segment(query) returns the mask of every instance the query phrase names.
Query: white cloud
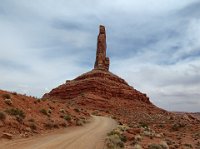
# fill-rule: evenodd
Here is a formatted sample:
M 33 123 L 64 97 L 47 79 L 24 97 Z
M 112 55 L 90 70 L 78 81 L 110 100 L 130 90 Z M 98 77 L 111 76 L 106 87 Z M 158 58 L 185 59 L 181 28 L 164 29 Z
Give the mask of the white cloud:
M 195 59 L 189 62 L 180 62 L 173 65 L 160 65 L 152 64 L 137 62 L 133 59 L 130 59 L 122 61 L 115 61 L 114 64 L 113 72 L 124 78 L 133 86 L 137 89 L 145 93 L 150 96 L 151 101 L 157 105 L 163 108 L 170 110 L 174 110 L 178 111 L 183 110 L 194 111 L 198 111 L 200 106 L 200 98 L 199 100 L 200 95 L 199 90 L 200 86 L 200 82 L 199 78 L 200 74 L 200 59 Z
M 181 1 L 167 0 L 147 0 L 135 1 L 129 0 L 125 1 L 119 0 L 112 2 L 105 0 L 100 1 L 92 0 L 87 0 L 83 2 L 79 0 L 68 1 L 64 0 L 55 1 L 53 0 L 37 0 L 33 1 L 19 0 L 14 1 L 2 0 L 0 8 L 0 30 L 1 34 L 0 39 L 0 88 L 9 90 L 13 90 L 32 95 L 39 96 L 64 82 L 68 79 L 72 79 L 82 73 L 92 68 L 95 56 L 96 44 L 97 28 L 99 24 L 105 24 L 107 28 L 108 52 L 111 59 L 111 70 L 126 79 L 131 85 L 140 90 L 147 93 L 155 104 L 170 110 L 176 110 L 199 111 L 199 90 L 200 47 L 199 43 L 200 31 L 200 21 L 198 15 L 192 15 L 193 7 L 195 0 L 185 0 Z M 187 12 L 187 17 L 185 16 L 183 12 Z

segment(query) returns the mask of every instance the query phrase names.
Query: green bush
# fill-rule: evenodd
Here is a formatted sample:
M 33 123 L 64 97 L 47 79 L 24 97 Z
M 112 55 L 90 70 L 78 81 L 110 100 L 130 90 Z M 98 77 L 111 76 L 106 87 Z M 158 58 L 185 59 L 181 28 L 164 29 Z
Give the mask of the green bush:
M 74 111 L 79 112 L 80 112 L 80 109 L 76 108 L 75 107 Z
M 58 110 L 62 113 L 63 113 L 67 112 L 63 109 Z
M 120 149 L 124 148 L 124 142 L 122 141 L 121 140 L 119 136 L 115 134 L 114 135 L 110 135 L 106 140 L 106 145 L 108 149 Z
M 46 122 L 44 126 L 48 129 L 57 128 L 59 128 L 58 124 L 55 124 L 51 122 L 48 122 L 47 124 Z
M 60 126 L 65 127 L 67 127 L 67 124 L 64 122 L 60 124 Z
M 52 129 L 53 127 L 53 123 L 49 122 L 47 124 L 46 122 L 44 126 L 48 129 Z
M 79 119 L 79 120 L 76 121 L 76 125 L 78 126 L 82 126 L 83 125 L 83 121 Z
M 10 115 L 13 115 L 20 118 L 24 119 L 25 117 L 25 113 L 21 110 L 17 108 L 10 108 L 12 109 L 8 109 L 4 111 Z
M 6 116 L 5 113 L 0 111 L 0 120 L 3 120 L 1 121 L 5 120 Z
M 185 124 L 180 123 L 176 123 L 174 124 L 173 124 L 171 128 L 173 131 L 177 131 L 181 128 L 185 127 Z
M 121 141 L 124 142 L 128 141 L 127 140 L 127 137 L 124 135 L 122 134 L 119 136 Z
M 123 136 L 123 132 L 121 128 L 121 127 L 116 128 L 118 129 L 114 129 L 106 135 L 109 137 L 106 139 L 106 144 L 108 149 L 116 149 L 114 148 L 119 149 L 124 148 L 124 144 L 127 140 L 127 138 L 124 134 Z
M 12 92 L 12 95 L 17 95 L 17 92 Z
M 8 105 L 12 105 L 13 104 L 11 99 L 6 98 L 5 100 L 4 98 L 4 102 Z
M 36 130 L 37 128 L 36 124 L 33 122 L 31 123 L 29 124 L 31 125 L 29 125 L 32 130 Z
M 141 145 L 137 144 L 135 144 L 133 148 L 134 149 L 143 149 Z
M 148 145 L 148 149 L 168 149 L 169 147 L 166 142 L 162 142 L 159 144 L 153 144 L 155 143 Z
M 10 99 L 11 98 L 10 94 L 4 94 L 1 96 L 5 99 Z
M 68 121 L 72 120 L 71 119 L 71 116 L 69 115 L 64 115 L 64 117 L 63 118 Z
M 112 132 L 107 133 L 108 136 L 114 135 L 118 135 L 119 137 L 120 133 L 119 131 L 114 129 L 115 130 L 110 131 Z
M 43 114 L 48 116 L 49 115 L 46 109 L 41 109 L 40 112 L 43 113 Z
M 51 112 L 53 111 L 49 108 L 47 112 L 49 114 L 53 113 Z
M 148 149 L 162 149 L 162 147 L 158 144 L 150 144 L 148 147 Z
M 148 124 L 144 122 L 140 122 L 139 125 L 140 123 L 140 127 L 147 128 L 148 128 Z
M 27 121 L 31 122 L 35 122 L 36 121 L 32 118 Z
M 43 98 L 39 100 L 43 101 L 47 101 L 49 99 Z
M 185 144 L 183 145 L 189 148 L 193 148 L 191 144 Z
M 126 136 L 122 134 L 121 134 L 119 130 L 114 130 L 116 129 L 113 130 L 106 135 L 110 136 L 115 135 L 119 136 L 119 138 L 122 142 L 126 142 L 127 140 Z

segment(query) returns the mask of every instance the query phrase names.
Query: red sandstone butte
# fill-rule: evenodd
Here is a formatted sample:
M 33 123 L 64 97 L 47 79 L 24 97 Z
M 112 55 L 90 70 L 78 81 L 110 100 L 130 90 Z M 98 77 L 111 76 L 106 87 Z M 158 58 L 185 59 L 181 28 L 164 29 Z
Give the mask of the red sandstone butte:
M 119 98 L 138 101 L 141 101 L 145 103 L 151 104 L 148 97 L 144 94 L 138 91 L 132 87 L 128 85 L 128 83 L 124 80 L 116 75 L 115 75 L 109 71 L 109 64 L 110 62 L 108 57 L 106 57 L 106 31 L 104 26 L 100 25 L 99 30 L 99 34 L 97 40 L 97 44 L 96 59 L 94 67 L 94 69 L 78 77 L 59 86 L 43 96 L 43 98 L 56 99 L 62 100 L 63 101 L 73 99 L 81 95 L 82 94 L 92 94 L 108 100 L 112 98 Z

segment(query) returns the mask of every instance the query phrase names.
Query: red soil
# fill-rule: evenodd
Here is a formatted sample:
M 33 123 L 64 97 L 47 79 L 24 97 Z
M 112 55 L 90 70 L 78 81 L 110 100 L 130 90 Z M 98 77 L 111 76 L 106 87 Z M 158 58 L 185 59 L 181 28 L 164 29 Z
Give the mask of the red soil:
M 80 123 L 80 120 L 84 121 L 90 115 L 84 110 L 78 109 L 62 103 L 59 103 L 51 101 L 38 99 L 15 93 L 12 93 L 5 91 L 0 90 L 0 110 L 1 114 L 5 115 L 5 120 L 4 118 L 0 119 L 0 129 L 1 135 L 4 133 L 9 133 L 17 137 L 21 136 L 22 137 L 27 137 L 34 134 L 35 133 L 42 133 L 55 128 L 62 128 L 70 126 L 76 125 L 78 120 Z M 6 101 L 8 97 L 12 103 L 10 104 Z M 7 111 L 11 111 L 11 109 L 16 111 L 12 114 Z M 14 109 L 18 109 L 17 111 Z

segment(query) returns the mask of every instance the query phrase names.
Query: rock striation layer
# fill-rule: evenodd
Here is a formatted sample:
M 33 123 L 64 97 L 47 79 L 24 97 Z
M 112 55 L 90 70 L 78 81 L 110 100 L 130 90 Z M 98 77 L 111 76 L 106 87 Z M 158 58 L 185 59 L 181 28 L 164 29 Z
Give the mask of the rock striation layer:
M 48 93 L 47 93 L 42 97 L 45 98 L 56 99 L 64 101 L 73 99 L 83 94 L 86 95 L 92 94 L 96 96 L 98 96 L 104 99 L 108 100 L 112 98 L 125 99 L 139 101 L 146 103 L 151 104 L 148 97 L 144 94 L 138 91 L 132 87 L 128 85 L 126 81 L 110 72 L 109 71 L 109 59 L 106 55 L 106 34 L 105 27 L 101 25 L 100 25 L 99 29 L 99 33 L 98 37 L 97 42 L 96 61 L 95 62 L 94 69 L 78 77 L 59 86 Z
M 137 100 L 142 101 L 146 103 L 150 103 L 149 98 L 144 94 L 136 90 L 132 87 L 130 86 L 122 79 L 108 71 L 98 70 L 95 69 L 78 77 L 71 81 L 66 81 L 66 83 L 61 85 L 58 87 L 54 89 L 49 93 L 44 95 L 44 98 L 60 99 L 67 100 L 73 99 L 82 94 L 93 94 L 101 97 L 108 100 L 112 98 L 120 98 L 132 100 Z

